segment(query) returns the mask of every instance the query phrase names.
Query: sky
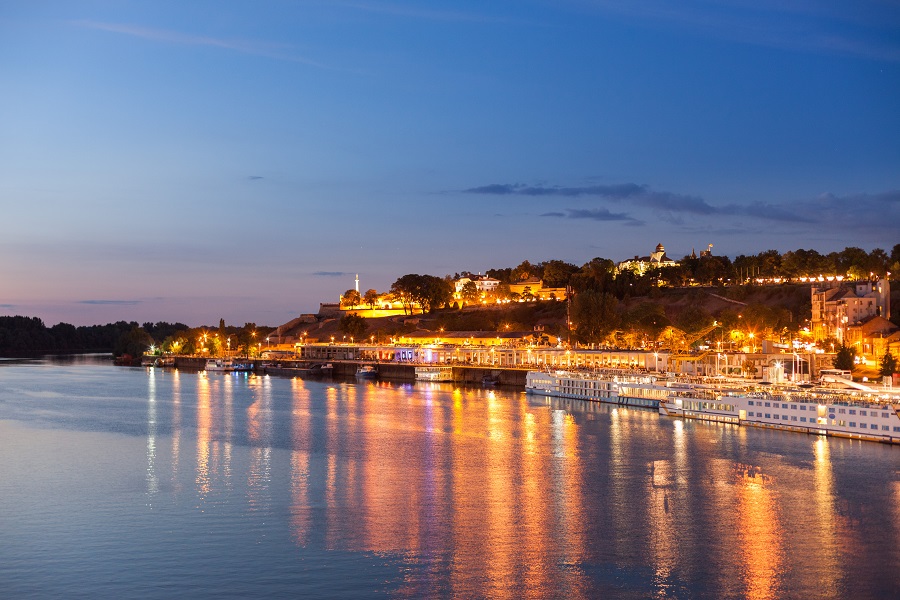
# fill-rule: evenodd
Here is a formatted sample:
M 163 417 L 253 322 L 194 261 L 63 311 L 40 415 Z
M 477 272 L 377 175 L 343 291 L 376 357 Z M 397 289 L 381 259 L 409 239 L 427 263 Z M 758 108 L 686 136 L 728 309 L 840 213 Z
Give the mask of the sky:
M 803 248 L 829 252 L 852 246 L 888 249 L 900 241 L 900 8 L 898 0 L 708 0 L 324 1 L 0 1 L 0 314 L 38 316 L 47 323 L 99 324 L 121 320 L 280 325 L 355 286 L 384 292 L 403 273 L 445 275 L 557 259 L 581 265 L 596 257 L 620 260 L 652 252 L 658 242 L 676 259 L 713 243 L 713 253 L 730 256 Z

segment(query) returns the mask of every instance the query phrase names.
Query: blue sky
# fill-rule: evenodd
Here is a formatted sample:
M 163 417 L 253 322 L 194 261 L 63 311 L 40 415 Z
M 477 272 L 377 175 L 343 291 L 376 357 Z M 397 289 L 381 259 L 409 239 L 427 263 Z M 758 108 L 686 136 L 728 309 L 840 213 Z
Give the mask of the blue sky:
M 660 241 L 675 258 L 714 243 L 714 252 L 730 256 L 810 247 L 825 252 L 850 246 L 891 248 L 900 239 L 900 3 L 892 0 L 824 1 L 533 0 L 480 2 L 334 1 L 136 2 L 94 1 L 0 3 L 0 313 L 39 316 L 49 323 L 99 324 L 120 319 L 279 324 L 337 298 L 360 273 L 361 287 L 385 291 L 398 276 L 412 272 L 440 275 L 556 259 L 582 264 L 597 256 L 618 260 L 650 251 Z

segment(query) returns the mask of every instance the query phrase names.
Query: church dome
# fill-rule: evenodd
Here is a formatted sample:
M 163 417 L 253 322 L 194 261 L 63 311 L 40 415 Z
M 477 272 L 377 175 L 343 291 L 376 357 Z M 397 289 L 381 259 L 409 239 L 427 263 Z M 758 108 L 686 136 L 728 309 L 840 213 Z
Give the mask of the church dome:
M 659 243 L 656 247 L 656 252 L 665 252 L 665 249 L 662 243 Z

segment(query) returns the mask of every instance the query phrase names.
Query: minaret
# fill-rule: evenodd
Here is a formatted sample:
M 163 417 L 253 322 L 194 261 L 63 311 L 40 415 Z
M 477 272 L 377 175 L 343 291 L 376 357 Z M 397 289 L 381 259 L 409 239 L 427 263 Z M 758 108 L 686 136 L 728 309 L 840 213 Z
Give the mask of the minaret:
M 356 276 L 355 285 L 355 289 L 358 294 L 359 292 L 359 277 L 357 272 Z

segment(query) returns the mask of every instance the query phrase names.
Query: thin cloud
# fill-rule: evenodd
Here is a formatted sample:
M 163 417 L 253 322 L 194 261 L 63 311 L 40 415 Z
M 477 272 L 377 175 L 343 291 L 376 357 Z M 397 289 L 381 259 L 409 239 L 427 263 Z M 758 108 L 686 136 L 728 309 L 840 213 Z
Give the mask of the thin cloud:
M 636 219 L 625 213 L 614 213 L 604 208 L 598 209 L 567 209 L 565 214 L 556 212 L 543 214 L 542 216 L 559 217 L 564 217 L 572 219 L 584 219 L 600 221 L 621 221 L 630 222 L 636 225 L 643 225 L 643 222 Z
M 161 43 L 197 46 L 206 46 L 220 48 L 247 54 L 285 61 L 298 63 L 319 68 L 330 68 L 317 61 L 283 52 L 276 46 L 255 41 L 225 39 L 208 36 L 190 34 L 176 31 L 148 28 L 126 24 L 102 22 L 90 20 L 78 20 L 71 23 L 79 27 L 127 35 Z
M 262 176 L 251 175 L 247 177 L 248 180 L 255 181 L 264 179 L 264 177 Z
M 758 202 L 747 205 L 728 205 L 720 207 L 711 205 L 701 197 L 653 190 L 649 186 L 634 183 L 609 185 L 595 185 L 576 187 L 550 186 L 528 186 L 521 184 L 492 184 L 462 190 L 468 194 L 505 195 L 515 195 L 535 197 L 594 197 L 614 202 L 627 201 L 633 205 L 648 208 L 663 213 L 663 220 L 677 224 L 682 222 L 678 215 L 730 215 L 748 216 L 768 220 L 794 222 L 813 222 L 812 218 L 806 217 L 780 206 Z M 581 218 L 593 218 L 588 216 Z
M 352 275 L 352 273 L 343 272 L 323 271 L 318 271 L 313 273 L 314 276 L 321 277 L 340 277 L 345 276 Z
M 143 303 L 139 300 L 116 300 L 96 299 L 91 300 L 83 300 L 76 302 L 77 304 L 94 305 L 106 305 L 129 306 L 134 306 Z

